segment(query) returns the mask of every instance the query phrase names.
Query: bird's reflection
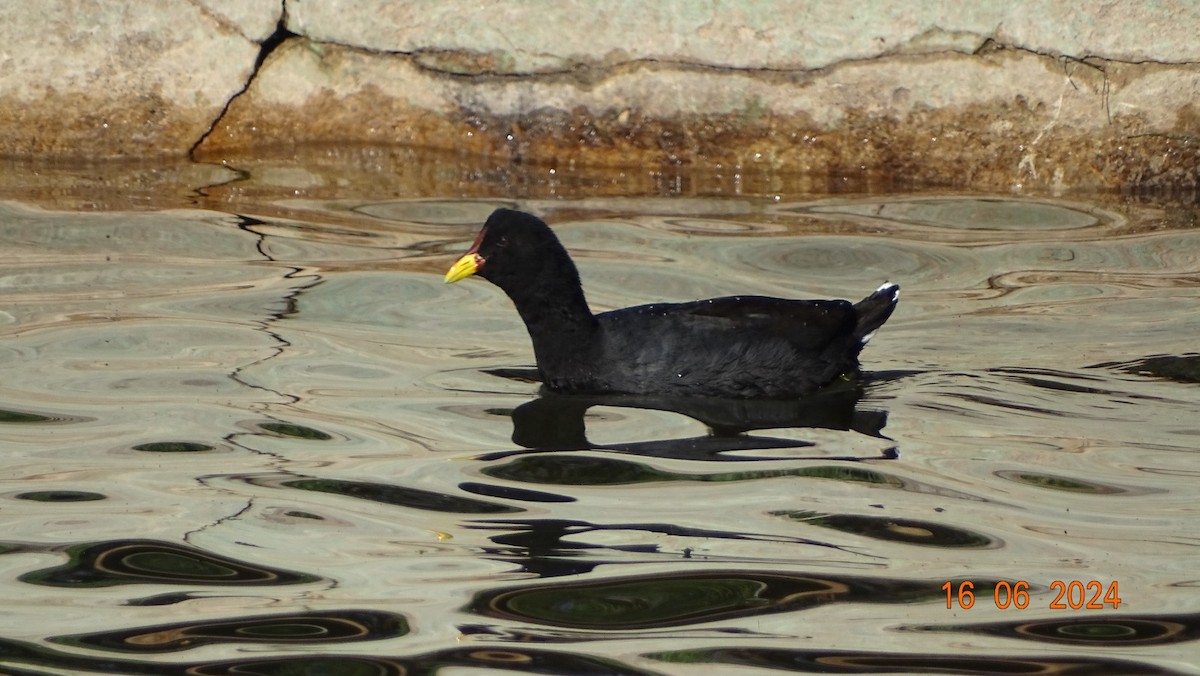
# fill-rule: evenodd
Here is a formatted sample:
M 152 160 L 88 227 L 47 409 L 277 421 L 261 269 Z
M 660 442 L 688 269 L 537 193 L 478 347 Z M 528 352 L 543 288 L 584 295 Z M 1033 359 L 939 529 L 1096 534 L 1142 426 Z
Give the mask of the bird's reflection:
M 667 398 L 630 395 L 566 395 L 543 391 L 538 397 L 512 409 L 513 442 L 525 450 L 487 454 L 490 460 L 530 452 L 597 449 L 651 457 L 707 461 L 773 459 L 726 453 L 737 451 L 812 447 L 814 442 L 751 433 L 755 430 L 819 428 L 853 432 L 888 442 L 880 453 L 863 456 L 833 456 L 822 454 L 812 458 L 826 460 L 873 460 L 899 457 L 897 446 L 882 431 L 887 421 L 887 411 L 877 409 L 877 402 L 870 408 L 859 407 L 865 392 L 875 384 L 907 375 L 902 373 L 876 374 L 826 387 L 805 398 L 794 400 L 747 400 Z M 677 413 L 701 422 L 709 429 L 705 436 L 599 445 L 589 442 L 585 423 L 587 410 L 595 406 L 647 409 Z M 511 369 L 492 371 L 505 377 L 527 379 L 528 373 Z

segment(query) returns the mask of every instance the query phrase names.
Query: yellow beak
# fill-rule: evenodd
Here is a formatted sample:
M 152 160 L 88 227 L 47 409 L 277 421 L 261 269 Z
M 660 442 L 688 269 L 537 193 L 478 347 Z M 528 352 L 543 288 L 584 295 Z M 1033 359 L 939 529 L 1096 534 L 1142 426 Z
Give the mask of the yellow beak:
M 474 275 L 477 271 L 479 266 L 484 260 L 477 254 L 472 252 L 465 255 L 456 261 L 446 274 L 444 279 L 445 283 L 453 283 Z

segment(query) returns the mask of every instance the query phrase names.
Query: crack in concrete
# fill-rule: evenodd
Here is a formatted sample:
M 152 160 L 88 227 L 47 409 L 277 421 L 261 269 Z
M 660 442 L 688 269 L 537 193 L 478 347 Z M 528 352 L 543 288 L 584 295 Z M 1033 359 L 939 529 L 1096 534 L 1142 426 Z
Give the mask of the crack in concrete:
M 440 55 L 459 57 L 466 61 L 489 57 L 488 53 L 430 47 L 412 50 L 385 50 L 334 40 L 316 40 L 306 35 L 291 33 L 292 36 L 308 40 L 315 45 L 328 45 L 370 55 L 410 57 L 413 65 L 420 70 L 456 79 L 487 80 L 541 79 L 565 77 L 595 81 L 629 69 L 634 69 L 647 65 L 663 66 L 687 71 L 744 73 L 787 76 L 821 74 L 847 64 L 867 63 L 892 58 L 919 57 L 956 54 L 961 55 L 979 55 L 1006 50 L 1020 51 L 1048 59 L 1072 61 L 1104 72 L 1104 64 L 1183 66 L 1196 66 L 1199 62 L 1170 62 L 1150 60 L 1128 61 L 1091 54 L 1076 56 L 1063 53 L 1042 51 L 1014 44 L 999 42 L 990 36 L 980 35 L 981 45 L 972 52 L 953 49 L 939 49 L 909 52 L 892 50 L 869 56 L 846 58 L 820 66 L 742 66 L 650 57 L 629 59 L 612 63 L 573 61 L 559 68 L 508 72 L 481 68 L 476 72 L 465 72 L 436 67 L 421 58 Z M 601 73 L 598 77 L 589 73 Z
M 829 74 L 843 67 L 892 59 L 928 58 L 941 55 L 980 56 L 1007 50 L 1027 54 L 1061 63 L 1068 83 L 1077 90 L 1072 65 L 1093 69 L 1104 76 L 1099 92 L 1106 121 L 1112 125 L 1110 65 L 1195 67 L 1199 62 L 1168 62 L 1152 60 L 1123 60 L 1090 54 L 1080 56 L 1040 50 L 1015 44 L 998 42 L 992 35 L 974 34 L 981 42 L 972 52 L 951 47 L 909 52 L 902 49 L 910 41 L 886 52 L 859 58 L 847 58 L 821 66 L 742 66 L 700 63 L 692 61 L 655 58 L 636 58 L 613 63 L 576 61 L 564 62 L 563 67 L 534 71 L 507 72 L 495 68 L 487 62 L 494 56 L 488 53 L 451 49 L 424 48 L 412 50 L 393 50 L 379 49 L 333 40 L 317 40 L 289 29 L 287 0 L 281 0 L 281 11 L 275 32 L 263 41 L 250 74 L 243 86 L 233 94 L 207 129 L 189 149 L 188 155 L 195 162 L 200 148 L 225 120 L 233 104 L 253 86 L 269 56 L 286 43 L 295 39 L 307 40 L 314 46 L 331 46 L 366 55 L 406 59 L 416 69 L 434 76 L 471 83 L 506 82 L 526 80 L 532 83 L 565 82 L 584 88 L 590 88 L 605 80 L 645 68 L 662 68 L 686 72 L 737 73 L 770 80 L 777 79 L 795 83 Z M 456 62 L 463 67 L 454 68 Z
M 285 42 L 298 36 L 287 28 L 288 13 L 286 0 L 281 0 L 280 13 L 274 32 L 258 44 L 260 48 L 250 73 L 242 87 L 227 100 L 209 126 L 191 146 L 187 153 L 188 157 L 195 161 L 198 149 L 211 134 L 217 129 L 235 101 L 248 91 L 258 76 L 266 59 Z

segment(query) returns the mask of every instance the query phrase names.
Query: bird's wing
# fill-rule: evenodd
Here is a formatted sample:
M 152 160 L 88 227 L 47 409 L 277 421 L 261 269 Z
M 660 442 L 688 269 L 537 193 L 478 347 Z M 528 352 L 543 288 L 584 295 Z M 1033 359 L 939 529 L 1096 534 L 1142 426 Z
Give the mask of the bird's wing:
M 837 337 L 849 334 L 854 329 L 856 314 L 851 303 L 841 300 L 794 300 L 755 296 L 734 296 L 681 304 L 681 310 L 693 316 L 725 322 L 730 330 L 783 338 L 800 349 L 818 349 Z

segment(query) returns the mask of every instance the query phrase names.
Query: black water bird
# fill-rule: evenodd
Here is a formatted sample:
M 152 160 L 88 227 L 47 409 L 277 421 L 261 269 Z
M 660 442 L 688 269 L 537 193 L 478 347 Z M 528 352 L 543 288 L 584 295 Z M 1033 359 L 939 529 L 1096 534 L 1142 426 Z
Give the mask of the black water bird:
M 499 287 L 512 301 L 528 329 L 543 385 L 553 392 L 601 394 L 610 393 L 752 399 L 790 399 L 804 396 L 833 381 L 857 376 L 859 352 L 873 333 L 889 318 L 897 302 L 899 285 L 885 284 L 857 304 L 842 300 L 795 300 L 758 296 L 733 296 L 681 303 L 655 303 L 593 314 L 586 301 L 575 265 L 549 226 L 531 214 L 499 208 L 491 214 L 470 249 L 445 274 L 447 284 L 476 274 Z

